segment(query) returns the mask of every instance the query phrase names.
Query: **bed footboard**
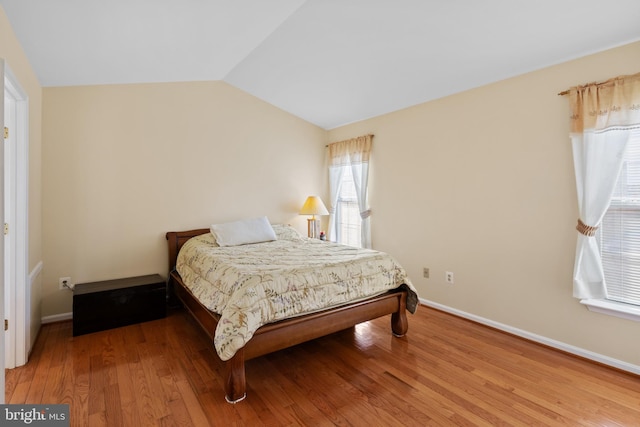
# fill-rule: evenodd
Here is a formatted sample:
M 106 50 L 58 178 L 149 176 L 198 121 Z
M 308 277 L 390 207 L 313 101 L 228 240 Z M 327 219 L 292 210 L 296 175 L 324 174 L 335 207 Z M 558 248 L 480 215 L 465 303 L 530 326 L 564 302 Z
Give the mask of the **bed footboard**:
M 407 290 L 395 290 L 367 300 L 325 311 L 282 321 L 264 326 L 258 329 L 250 341 L 226 363 L 225 399 L 232 404 L 241 401 L 246 395 L 245 361 L 257 357 L 336 332 L 346 329 L 360 323 L 386 315 L 391 314 L 391 328 L 394 336 L 404 336 L 409 328 L 406 313 L 406 306 Z

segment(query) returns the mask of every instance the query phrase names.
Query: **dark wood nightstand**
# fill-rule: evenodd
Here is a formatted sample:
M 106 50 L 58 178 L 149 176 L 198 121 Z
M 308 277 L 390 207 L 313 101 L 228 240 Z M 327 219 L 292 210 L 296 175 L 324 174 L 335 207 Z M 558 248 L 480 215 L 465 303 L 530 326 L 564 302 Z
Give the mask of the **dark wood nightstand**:
M 79 284 L 74 287 L 73 304 L 73 332 L 74 336 L 162 318 L 166 316 L 166 283 L 159 274 L 150 275 Z

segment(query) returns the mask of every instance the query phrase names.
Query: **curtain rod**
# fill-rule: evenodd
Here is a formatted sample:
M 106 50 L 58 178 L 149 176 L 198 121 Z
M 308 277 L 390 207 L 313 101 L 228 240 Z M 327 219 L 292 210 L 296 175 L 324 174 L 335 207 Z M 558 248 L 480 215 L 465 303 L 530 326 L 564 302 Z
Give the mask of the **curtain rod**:
M 375 134 L 368 134 L 363 136 L 371 136 L 373 139 L 374 135 Z M 327 147 L 331 144 L 327 144 L 326 146 L 325 144 L 325 148 L 329 148 Z M 355 138 L 350 138 L 353 139 Z M 336 141 L 339 142 L 341 141 Z
M 611 83 L 613 79 L 609 79 L 609 80 L 601 82 L 593 82 L 582 85 L 577 86 L 579 87 L 584 87 L 592 85 L 598 86 L 605 85 Z M 557 94 L 559 96 L 564 96 L 570 93 L 570 88 L 566 90 L 562 91 Z

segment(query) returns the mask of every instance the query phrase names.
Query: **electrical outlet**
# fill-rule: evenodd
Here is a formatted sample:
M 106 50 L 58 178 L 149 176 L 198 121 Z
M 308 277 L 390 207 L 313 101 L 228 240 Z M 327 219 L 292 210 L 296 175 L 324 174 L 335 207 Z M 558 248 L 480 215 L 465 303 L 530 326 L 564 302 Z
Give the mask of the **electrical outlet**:
M 453 272 L 446 272 L 445 278 L 447 284 L 454 284 L 454 276 Z
M 72 289 L 73 287 L 71 283 L 71 278 L 69 277 L 60 277 L 59 280 L 59 288 L 60 290 L 65 289 Z
M 425 267 L 423 269 L 423 277 L 425 278 L 429 278 L 429 268 Z

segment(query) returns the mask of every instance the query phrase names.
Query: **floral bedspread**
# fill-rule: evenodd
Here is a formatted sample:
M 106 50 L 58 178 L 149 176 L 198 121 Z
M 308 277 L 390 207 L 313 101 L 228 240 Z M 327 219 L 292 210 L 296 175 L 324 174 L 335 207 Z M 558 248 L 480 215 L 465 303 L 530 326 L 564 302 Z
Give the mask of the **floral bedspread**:
M 203 305 L 221 316 L 214 337 L 214 347 L 222 360 L 227 360 L 246 344 L 260 326 L 275 321 L 336 306 L 348 302 L 367 298 L 404 285 L 409 289 L 408 310 L 413 314 L 417 307 L 418 297 L 404 269 L 390 256 L 382 252 L 346 246 L 303 237 L 292 227 L 273 225 L 278 239 L 270 242 L 227 247 L 218 247 L 212 234 L 208 233 L 191 239 L 184 244 L 178 256 L 176 268 L 184 283 Z

